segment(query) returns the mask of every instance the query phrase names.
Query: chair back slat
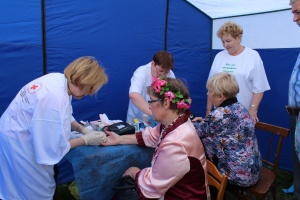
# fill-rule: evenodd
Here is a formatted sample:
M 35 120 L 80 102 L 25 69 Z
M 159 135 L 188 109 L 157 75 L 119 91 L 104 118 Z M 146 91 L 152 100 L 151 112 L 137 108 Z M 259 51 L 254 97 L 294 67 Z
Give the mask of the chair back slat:
M 208 184 L 213 186 L 218 189 L 218 191 L 217 200 L 223 200 L 224 195 L 226 187 L 228 177 L 226 175 L 222 175 L 218 170 L 217 168 L 211 161 L 207 160 L 206 159 L 207 163 L 208 180 Z
M 289 133 L 289 129 L 270 124 L 261 122 L 257 122 L 255 126 L 256 129 L 260 130 L 265 133 L 271 134 L 270 137 L 267 153 L 266 157 L 262 159 L 264 163 L 271 167 L 272 167 L 272 169 L 275 173 L 277 172 L 280 155 L 281 150 L 284 137 L 287 137 Z M 275 154 L 272 154 L 273 145 L 276 145 L 277 143 L 277 147 L 275 147 Z M 280 136 L 278 137 L 274 137 L 275 135 Z M 271 159 L 271 155 L 275 155 L 272 157 Z M 278 140 L 276 143 L 275 140 Z

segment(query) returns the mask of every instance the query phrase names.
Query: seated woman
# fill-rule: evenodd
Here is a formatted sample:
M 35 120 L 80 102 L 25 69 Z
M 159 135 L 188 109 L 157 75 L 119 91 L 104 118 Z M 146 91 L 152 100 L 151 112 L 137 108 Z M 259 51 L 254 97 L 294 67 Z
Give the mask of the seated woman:
M 130 167 L 123 174 L 128 175 L 135 179 L 136 182 L 139 199 L 147 199 L 145 198 L 170 200 L 177 199 L 210 199 L 209 190 L 207 179 L 206 160 L 203 146 L 189 117 L 190 114 L 189 109 L 191 105 L 191 101 L 188 90 L 181 80 L 170 78 L 153 78 L 152 85 L 147 87 L 147 91 L 150 96 L 149 107 L 153 114 L 154 118 L 159 124 L 155 128 L 147 127 L 144 131 L 131 135 L 126 135 L 120 136 L 112 132 L 105 131 L 109 139 L 102 145 L 136 144 L 155 148 L 155 152 L 152 160 L 151 167 L 140 169 L 136 167 Z
M 208 99 L 212 102 L 215 107 L 207 117 L 203 119 L 200 117 L 193 119 L 194 122 L 198 121 L 199 123 L 194 124 L 197 132 L 204 145 L 208 158 L 212 160 L 222 174 L 226 174 L 228 178 L 227 190 L 236 189 L 240 187 L 246 187 L 254 185 L 258 181 L 262 166 L 261 157 L 256 136 L 254 132 L 255 130 L 254 122 L 246 108 L 237 100 L 236 96 L 239 91 L 239 87 L 234 75 L 222 72 L 215 75 L 209 79 L 207 83 L 208 94 Z

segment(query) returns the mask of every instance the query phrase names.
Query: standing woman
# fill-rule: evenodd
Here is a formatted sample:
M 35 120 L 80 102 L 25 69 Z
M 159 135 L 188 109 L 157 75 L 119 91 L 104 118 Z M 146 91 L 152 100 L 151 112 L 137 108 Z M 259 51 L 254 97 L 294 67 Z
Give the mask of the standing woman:
M 107 77 L 104 70 L 93 57 L 80 57 L 67 66 L 63 74 L 59 73 L 50 73 L 34 80 L 24 86 L 16 96 L 1 117 L 0 124 L 0 199 L 21 199 L 19 200 L 33 199 L 44 200 L 53 198 L 55 188 L 54 173 L 53 166 L 60 161 L 65 154 L 72 148 L 83 145 L 99 145 L 106 140 L 106 136 L 103 132 L 89 131 L 84 128 L 79 126 L 72 116 L 72 108 L 71 103 L 72 97 L 79 99 L 87 95 L 95 94 L 107 81 Z M 71 128 L 86 134 L 80 138 L 70 139 Z
M 135 179 L 139 196 L 139 199 L 160 199 L 169 200 L 180 199 L 199 200 L 210 199 L 207 178 L 206 160 L 203 146 L 192 123 L 189 118 L 190 114 L 189 110 L 191 103 L 188 90 L 180 80 L 169 78 L 153 78 L 152 85 L 147 88 L 148 93 L 150 96 L 149 107 L 153 114 L 155 122 L 156 121 L 161 123 L 154 128 L 148 127 L 142 132 L 131 135 L 120 136 L 112 132 L 106 132 L 108 139 L 103 145 L 136 144 L 155 148 L 155 152 L 152 161 L 151 167 L 140 169 L 136 167 L 130 167 L 123 174 L 128 175 Z
M 270 90 L 270 87 L 266 75 L 264 68 L 263 63 L 257 51 L 241 45 L 243 31 L 242 27 L 237 24 L 233 22 L 227 22 L 217 31 L 217 36 L 221 39 L 223 46 L 225 49 L 217 54 L 213 62 L 209 75 L 208 79 L 214 75 L 220 72 L 226 72 L 234 74 L 236 78 L 239 85 L 240 91 L 237 96 L 238 101 L 244 105 L 249 112 L 251 116 L 255 123 L 259 120 L 257 116 L 259 106 L 262 99 L 265 91 Z M 212 108 L 212 104 L 208 99 L 207 101 L 206 116 L 211 112 Z

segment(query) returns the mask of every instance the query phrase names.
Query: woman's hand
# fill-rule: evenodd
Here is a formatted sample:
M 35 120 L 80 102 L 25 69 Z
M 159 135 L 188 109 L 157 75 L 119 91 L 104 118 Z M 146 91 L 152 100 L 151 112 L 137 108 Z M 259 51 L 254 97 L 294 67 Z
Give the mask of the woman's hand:
M 201 117 L 196 117 L 191 121 L 194 122 L 199 122 L 203 121 L 203 118 Z
M 254 121 L 254 124 L 257 124 L 255 123 L 259 121 L 259 120 L 257 116 L 257 110 L 249 108 L 251 109 L 249 111 L 250 115 Z
M 106 134 L 106 138 L 107 138 L 106 142 L 101 144 L 101 145 L 105 146 L 116 145 L 120 144 L 120 139 L 121 139 L 119 135 L 115 133 L 110 131 L 104 130 L 105 134 Z
M 131 167 L 129 168 L 124 172 L 123 176 L 127 176 L 128 175 L 132 177 L 134 180 L 136 175 L 140 170 L 140 169 L 136 167 Z

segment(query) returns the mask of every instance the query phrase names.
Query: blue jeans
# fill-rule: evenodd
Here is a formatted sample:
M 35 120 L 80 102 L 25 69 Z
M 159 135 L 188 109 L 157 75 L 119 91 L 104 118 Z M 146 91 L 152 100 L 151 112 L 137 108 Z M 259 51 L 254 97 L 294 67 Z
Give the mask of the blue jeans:
M 300 167 L 300 163 L 295 150 L 295 134 L 295 130 L 297 119 L 295 116 L 291 116 L 290 119 L 290 134 L 292 135 L 293 147 L 292 145 L 293 153 L 293 162 L 294 174 L 294 194 L 296 198 L 296 200 L 300 200 Z

